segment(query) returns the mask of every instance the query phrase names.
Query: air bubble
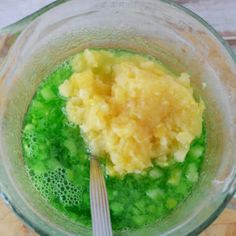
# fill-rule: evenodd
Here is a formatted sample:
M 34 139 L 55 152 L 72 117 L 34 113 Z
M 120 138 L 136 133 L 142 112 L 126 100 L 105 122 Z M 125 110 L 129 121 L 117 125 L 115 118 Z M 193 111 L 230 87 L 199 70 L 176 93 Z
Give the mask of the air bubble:
M 46 173 L 45 172 L 44 177 L 48 177 L 48 173 Z

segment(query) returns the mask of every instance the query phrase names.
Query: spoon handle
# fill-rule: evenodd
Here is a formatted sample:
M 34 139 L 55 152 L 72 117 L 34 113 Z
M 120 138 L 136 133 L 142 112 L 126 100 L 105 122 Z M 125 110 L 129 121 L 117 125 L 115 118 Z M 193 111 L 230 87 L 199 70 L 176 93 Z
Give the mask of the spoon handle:
M 97 159 L 92 157 L 90 161 L 90 202 L 91 206 L 92 220 L 93 236 L 112 236 L 112 230 L 110 217 L 110 213 L 107 194 L 105 182 L 103 174 L 101 170 L 99 163 Z

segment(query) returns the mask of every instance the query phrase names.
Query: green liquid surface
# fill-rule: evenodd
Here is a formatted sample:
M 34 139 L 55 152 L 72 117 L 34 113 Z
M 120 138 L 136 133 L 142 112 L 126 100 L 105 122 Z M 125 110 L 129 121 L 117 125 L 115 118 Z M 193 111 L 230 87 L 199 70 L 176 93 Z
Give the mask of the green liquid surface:
M 33 184 L 43 198 L 64 215 L 73 220 L 81 223 L 87 226 L 91 226 L 91 221 L 89 193 L 89 156 L 86 145 L 80 133 L 79 127 L 74 125 L 69 122 L 65 113 L 65 99 L 59 95 L 58 87 L 64 80 L 69 79 L 73 71 L 69 61 L 61 65 L 41 83 L 30 105 L 24 121 L 22 140 L 25 165 Z M 163 168 L 156 166 L 148 169 L 140 174 L 129 174 L 121 178 L 106 176 L 106 181 L 111 213 L 112 226 L 114 230 L 134 229 L 142 227 L 162 219 L 169 214 L 192 193 L 193 187 L 198 181 L 205 151 L 206 141 L 204 127 L 201 137 L 195 139 L 192 144 L 186 159 L 183 163 L 176 163 L 168 167 Z

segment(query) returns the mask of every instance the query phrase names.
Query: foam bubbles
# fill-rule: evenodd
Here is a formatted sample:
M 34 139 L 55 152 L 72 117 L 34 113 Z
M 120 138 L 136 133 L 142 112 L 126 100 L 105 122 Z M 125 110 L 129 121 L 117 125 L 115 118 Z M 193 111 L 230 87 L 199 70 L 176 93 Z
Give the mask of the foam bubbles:
M 58 169 L 41 174 L 32 174 L 32 170 L 28 169 L 27 171 L 29 174 L 33 182 L 35 187 L 41 194 L 45 199 L 49 201 L 54 199 L 58 199 L 64 206 L 72 206 L 79 205 L 81 201 L 81 192 L 82 194 L 81 188 L 75 185 L 66 179 L 66 170 L 62 168 L 58 168 Z

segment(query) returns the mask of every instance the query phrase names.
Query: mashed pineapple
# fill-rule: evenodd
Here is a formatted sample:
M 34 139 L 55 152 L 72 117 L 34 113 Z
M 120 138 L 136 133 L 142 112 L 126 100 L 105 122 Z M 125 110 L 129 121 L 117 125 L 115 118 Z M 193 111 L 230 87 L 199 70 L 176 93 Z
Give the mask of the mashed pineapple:
M 152 161 L 159 165 L 164 166 L 174 162 L 183 162 L 193 139 L 201 134 L 202 128 L 202 117 L 204 106 L 202 102 L 197 102 L 194 98 L 188 74 L 184 73 L 177 77 L 169 73 L 166 69 L 156 62 L 143 56 L 106 50 L 85 50 L 84 52 L 76 56 L 72 62 L 74 71 L 70 79 L 65 81 L 59 88 L 61 95 L 67 98 L 66 110 L 69 120 L 78 125 L 82 131 L 84 137 L 87 142 L 92 153 L 98 157 L 108 156 L 110 162 L 108 169 L 110 175 L 118 174 L 121 175 L 129 173 L 138 173 L 148 167 L 152 166 Z

